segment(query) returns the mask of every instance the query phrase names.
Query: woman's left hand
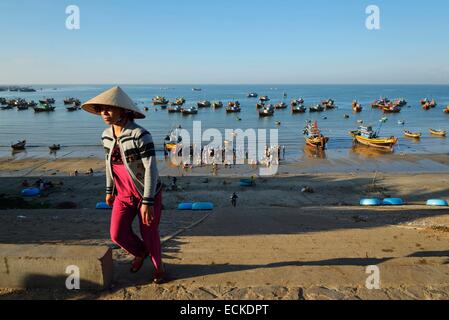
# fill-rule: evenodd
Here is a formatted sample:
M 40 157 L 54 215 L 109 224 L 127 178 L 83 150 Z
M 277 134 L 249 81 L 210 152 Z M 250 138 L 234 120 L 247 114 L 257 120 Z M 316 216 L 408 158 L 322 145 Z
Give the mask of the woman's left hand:
M 141 207 L 140 211 L 143 224 L 147 226 L 150 226 L 153 221 L 154 217 L 154 207 L 143 204 Z

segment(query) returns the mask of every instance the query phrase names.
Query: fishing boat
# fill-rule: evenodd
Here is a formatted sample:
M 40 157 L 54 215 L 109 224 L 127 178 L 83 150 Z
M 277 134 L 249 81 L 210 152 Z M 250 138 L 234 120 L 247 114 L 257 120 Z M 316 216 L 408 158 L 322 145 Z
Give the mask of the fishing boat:
M 69 105 L 74 104 L 75 100 L 75 98 L 71 97 L 73 98 L 65 98 L 63 101 L 65 105 Z
M 387 98 L 385 98 L 381 97 L 381 98 L 373 102 L 371 106 L 373 107 L 371 108 L 382 108 L 390 103 L 390 100 Z
M 291 100 L 291 105 L 292 107 L 296 107 L 296 106 L 304 104 L 304 100 L 301 98 L 299 99 L 295 99 Z
M 355 100 L 355 101 L 352 102 L 352 108 L 354 112 L 358 113 L 362 111 L 362 107 L 360 103 L 359 102 Z
M 443 112 L 447 114 L 449 114 L 449 104 L 444 110 Z
M 28 110 L 29 108 L 29 106 L 27 105 L 19 105 L 18 107 L 17 105 L 17 110 L 20 111 Z
M 406 130 L 403 131 L 404 135 L 405 136 L 410 138 L 419 139 L 420 139 L 422 135 L 421 133 L 414 133 L 410 131 Z
M 258 96 L 258 94 L 254 92 L 250 93 L 246 96 L 249 98 L 257 98 Z
M 229 113 L 237 113 L 241 112 L 241 108 L 240 107 L 238 103 L 238 105 L 234 104 L 235 105 L 230 105 L 226 108 L 226 112 Z
M 202 91 L 202 88 L 192 88 L 192 91 Z
M 321 102 L 321 106 L 323 106 L 326 110 L 331 109 L 332 109 L 336 108 L 334 100 L 330 99 L 326 100 L 325 100 Z
M 182 107 L 177 105 L 173 106 L 172 106 L 167 109 L 168 113 L 181 113 L 182 111 Z
M 273 116 L 275 111 L 275 109 L 272 105 L 268 104 L 268 105 L 259 110 L 259 117 L 266 117 Z
M 292 113 L 305 113 L 306 111 L 306 107 L 302 104 L 298 104 L 300 105 L 292 106 L 291 109 Z
M 433 135 L 442 137 L 446 137 L 447 133 L 446 131 L 442 130 L 429 129 L 430 134 Z
M 195 107 L 190 107 L 188 108 L 182 108 L 181 114 L 182 113 L 184 115 L 193 115 L 198 113 L 198 109 Z
M 379 137 L 380 126 L 376 132 L 374 132 L 371 126 L 359 126 L 358 130 L 353 131 L 349 132 L 354 139 L 354 141 L 367 146 L 378 148 L 391 150 L 396 143 L 398 142 L 398 138 L 394 137 L 395 136 L 389 137 Z
M 52 152 L 60 150 L 61 146 L 58 144 L 59 145 L 54 144 L 51 146 L 49 146 L 50 151 L 52 151 Z
M 393 101 L 393 105 L 400 106 L 398 107 L 403 107 L 407 105 L 407 101 L 405 99 L 401 98 L 402 99 L 397 99 Z
M 39 103 L 44 104 L 53 104 L 55 103 L 55 99 L 53 98 L 45 98 L 41 100 L 39 100 Z
M 435 100 L 433 99 L 429 101 L 429 99 L 425 98 L 420 101 L 421 104 L 424 108 L 426 105 L 426 110 L 430 109 L 428 108 L 433 108 L 437 106 L 437 104 Z
M 256 105 L 256 109 L 260 109 L 265 107 L 265 103 L 261 101 L 259 101 Z
M 18 91 L 23 92 L 36 92 L 36 90 L 30 87 L 23 87 L 18 89 L 20 90 Z
M 238 101 L 231 101 L 228 103 L 228 107 L 240 107 L 240 102 Z
M 13 108 L 11 105 L 7 105 L 6 106 L 2 106 L 1 105 L 0 110 L 9 110 Z
M 164 97 L 160 96 L 157 96 L 152 98 L 152 101 L 154 105 L 166 105 L 170 102 Z
M 267 96 L 261 96 L 259 100 L 265 102 L 270 101 L 269 97 Z
M 6 105 L 7 103 L 7 102 L 6 98 L 1 97 L 0 100 L 0 105 Z
M 219 101 L 215 101 L 217 102 L 213 102 L 212 105 L 214 109 L 222 108 L 223 106 L 223 102 Z
M 179 98 L 176 98 L 174 102 L 171 103 L 172 106 L 180 106 L 185 105 L 183 104 L 187 101 L 182 97 L 177 97 Z
M 287 108 L 287 104 L 283 102 L 279 102 L 281 103 L 276 104 L 274 108 L 277 109 L 285 109 Z
M 164 148 L 166 151 L 170 151 L 176 148 L 182 141 L 182 136 L 180 135 L 180 131 L 181 127 L 179 125 L 179 127 L 172 129 L 169 133 L 165 138 L 164 143 Z
M 314 106 L 310 106 L 309 108 L 309 112 L 322 112 L 326 109 L 322 106 L 320 105 L 316 105 Z
M 36 113 L 43 112 L 51 112 L 55 110 L 55 107 L 49 104 L 41 104 L 41 105 L 34 107 L 33 108 Z
M 401 107 L 398 106 L 393 104 L 394 103 L 390 103 L 382 107 L 383 114 L 384 113 L 399 113 L 401 111 Z
M 211 105 L 210 101 L 204 100 L 205 101 L 201 101 L 197 103 L 198 108 L 206 108 L 211 107 Z
M 66 107 L 67 111 L 71 112 L 75 111 L 80 110 L 80 107 L 75 105 L 70 105 L 72 106 Z
M 14 150 L 24 150 L 26 145 L 26 140 L 22 140 L 24 141 L 19 141 L 18 143 L 10 145 L 12 146 L 10 147 Z
M 398 120 L 398 125 L 405 125 L 405 121 L 401 120 Z
M 37 106 L 37 103 L 33 100 L 31 100 L 28 104 L 27 103 L 28 107 L 33 107 Z
M 315 149 L 325 150 L 326 149 L 326 145 L 329 140 L 329 138 L 324 136 L 321 132 L 318 127 L 317 121 L 316 120 L 313 124 L 311 120 L 306 121 L 306 126 L 304 130 L 305 139 L 306 145 Z

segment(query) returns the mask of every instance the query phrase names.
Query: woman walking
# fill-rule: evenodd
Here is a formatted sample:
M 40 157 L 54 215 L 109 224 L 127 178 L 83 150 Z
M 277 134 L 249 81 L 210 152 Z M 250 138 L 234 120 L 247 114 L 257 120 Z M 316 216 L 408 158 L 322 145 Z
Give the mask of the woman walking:
M 150 256 L 155 269 L 152 279 L 153 283 L 162 283 L 164 276 L 164 270 L 161 257 L 161 248 L 159 230 L 159 225 L 162 207 L 162 187 L 158 174 L 154 144 L 150 133 L 135 123 L 133 119 L 142 119 L 146 116 L 138 109 L 126 93 L 119 87 L 115 87 L 106 91 L 82 105 L 82 109 L 93 114 L 100 115 L 109 127 L 103 132 L 102 139 L 106 155 L 106 203 L 113 207 L 110 228 L 110 233 L 112 241 L 121 247 L 134 257 L 130 271 L 134 273 L 140 270 L 146 258 Z M 132 231 L 132 224 L 137 214 L 139 220 L 141 239 Z

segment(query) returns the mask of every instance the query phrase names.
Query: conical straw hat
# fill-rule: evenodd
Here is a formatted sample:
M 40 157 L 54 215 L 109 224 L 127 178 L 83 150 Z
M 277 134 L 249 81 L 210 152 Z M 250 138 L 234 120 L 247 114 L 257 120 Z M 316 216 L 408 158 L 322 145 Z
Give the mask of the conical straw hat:
M 93 114 L 100 115 L 100 113 L 95 110 L 97 106 L 111 106 L 120 108 L 134 112 L 134 117 L 138 119 L 142 119 L 146 116 L 137 108 L 134 103 L 131 99 L 120 87 L 116 86 L 104 92 L 88 101 L 81 106 L 82 109 Z

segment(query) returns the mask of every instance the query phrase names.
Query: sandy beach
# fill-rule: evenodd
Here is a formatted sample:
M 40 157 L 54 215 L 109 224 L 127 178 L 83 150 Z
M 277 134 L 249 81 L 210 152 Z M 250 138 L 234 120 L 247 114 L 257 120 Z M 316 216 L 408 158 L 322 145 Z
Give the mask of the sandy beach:
M 177 175 L 179 191 L 164 192 L 164 211 L 160 229 L 164 244 L 164 256 L 170 281 L 162 286 L 146 285 L 147 271 L 141 271 L 137 276 L 127 273 L 130 257 L 120 249 L 113 252 L 116 265 L 115 286 L 110 291 L 98 293 L 86 292 L 73 293 L 38 290 L 23 291 L 4 289 L 0 292 L 2 299 L 37 299 L 41 298 L 88 299 L 373 299 L 449 299 L 449 277 L 447 244 L 449 239 L 449 210 L 423 206 L 428 198 L 449 198 L 448 156 L 444 155 L 394 157 L 399 161 L 393 166 L 408 165 L 398 173 L 376 170 L 388 159 L 359 161 L 349 160 L 339 167 L 325 159 L 306 163 L 281 165 L 278 176 L 256 178 L 256 186 L 249 188 L 239 187 L 239 179 L 255 173 L 248 167 L 221 168 L 216 176 L 211 176 L 209 167 L 196 168 L 191 172 L 184 172 L 169 166 L 160 165 L 162 179 L 167 186 L 171 176 Z M 79 159 L 4 161 L 0 164 L 2 205 L 0 220 L 0 242 L 21 244 L 40 243 L 60 244 L 109 245 L 109 212 L 94 210 L 96 202 L 104 200 L 103 159 Z M 4 201 L 20 194 L 24 180 L 33 184 L 39 177 L 51 182 L 55 186 L 44 196 L 31 201 Z M 357 202 L 364 197 L 402 197 L 408 206 L 372 209 L 359 207 Z M 212 201 L 216 207 L 212 212 L 183 212 L 176 210 L 177 204 L 184 201 Z M 365 289 L 367 265 L 378 265 L 382 273 L 382 286 L 380 290 Z M 237 208 L 232 208 L 229 198 L 233 191 L 239 195 Z M 442 170 L 432 172 L 428 166 L 433 164 Z M 90 168 L 94 168 L 94 176 L 83 175 Z M 68 176 L 75 170 L 80 171 L 79 177 Z M 309 187 L 313 192 L 301 193 L 303 187 Z M 333 174 L 331 168 L 345 168 Z

